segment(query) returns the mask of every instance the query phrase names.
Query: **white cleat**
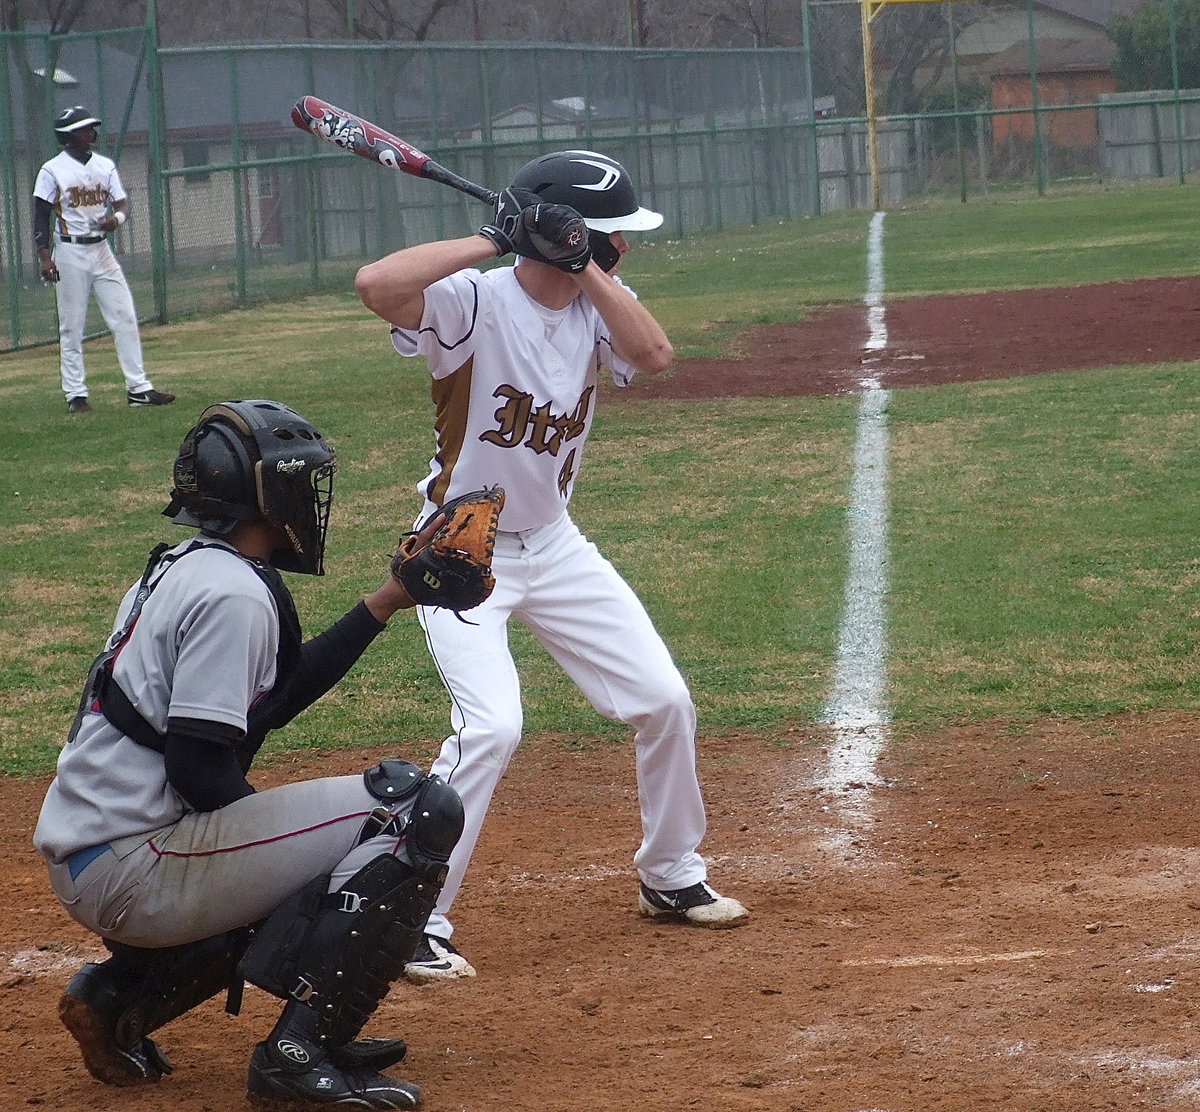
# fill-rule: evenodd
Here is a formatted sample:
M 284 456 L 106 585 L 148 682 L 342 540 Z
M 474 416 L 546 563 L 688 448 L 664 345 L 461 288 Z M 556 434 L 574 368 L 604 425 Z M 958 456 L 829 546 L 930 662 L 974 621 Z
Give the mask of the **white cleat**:
M 414 983 L 421 984 L 475 977 L 477 973 L 466 958 L 461 955 L 449 941 L 426 933 L 418 945 L 412 959 L 405 965 L 404 977 Z
M 676 920 L 707 928 L 722 929 L 741 926 L 749 920 L 749 912 L 738 900 L 720 895 L 704 881 L 685 888 L 666 891 L 652 889 L 642 883 L 639 895 L 639 910 L 642 915 L 657 920 Z

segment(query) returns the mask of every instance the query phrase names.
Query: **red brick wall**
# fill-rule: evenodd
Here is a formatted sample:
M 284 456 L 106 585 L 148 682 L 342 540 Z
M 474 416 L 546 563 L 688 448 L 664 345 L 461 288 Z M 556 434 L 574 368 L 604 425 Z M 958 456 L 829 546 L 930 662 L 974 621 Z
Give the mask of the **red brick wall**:
M 1115 76 L 1107 70 L 1050 72 L 1038 74 L 1038 101 L 1040 107 L 1094 103 L 1101 93 L 1116 91 Z M 1043 136 L 1052 144 L 1066 148 L 1092 147 L 1098 143 L 1097 113 L 1094 108 L 1042 113 Z M 991 104 L 994 109 L 1015 109 L 1031 107 L 1033 102 L 1032 80 L 1028 74 L 994 75 L 991 81 Z M 1032 142 L 1034 133 L 1032 113 L 993 116 L 993 143 L 997 146 L 1012 136 Z

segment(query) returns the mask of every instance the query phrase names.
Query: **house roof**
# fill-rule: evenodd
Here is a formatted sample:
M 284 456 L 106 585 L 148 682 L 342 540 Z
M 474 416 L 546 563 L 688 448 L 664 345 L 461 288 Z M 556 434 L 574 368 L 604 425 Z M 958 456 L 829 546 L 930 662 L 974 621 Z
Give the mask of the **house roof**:
M 1053 72 L 1111 70 L 1116 58 L 1116 46 L 1111 41 L 1097 38 L 1081 39 L 1045 39 L 1037 41 L 1036 61 L 1039 74 Z M 1029 43 L 1019 42 L 996 55 L 985 68 L 991 76 L 1014 75 L 1028 76 L 1031 71 Z
M 1051 10 L 1105 27 L 1116 15 L 1132 15 L 1146 0 L 1038 0 L 1035 6 Z

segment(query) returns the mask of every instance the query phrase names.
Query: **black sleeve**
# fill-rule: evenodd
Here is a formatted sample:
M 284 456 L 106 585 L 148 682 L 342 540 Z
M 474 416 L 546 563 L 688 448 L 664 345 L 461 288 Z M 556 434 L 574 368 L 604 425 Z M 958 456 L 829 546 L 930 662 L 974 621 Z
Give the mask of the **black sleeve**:
M 33 232 L 35 248 L 51 248 L 50 229 L 51 215 L 53 210 L 52 205 L 43 198 L 35 197 L 33 212 Z
M 248 733 L 252 736 L 283 726 L 320 698 L 341 680 L 385 626 L 372 615 L 364 602 L 360 601 L 355 607 L 323 632 L 302 645 L 299 660 L 291 676 L 286 679 L 285 686 L 251 710 Z
M 182 718 L 169 718 L 164 753 L 167 777 L 171 787 L 197 812 L 215 811 L 255 791 L 247 781 L 238 759 L 236 747 L 243 737 L 242 731 L 214 722 Z

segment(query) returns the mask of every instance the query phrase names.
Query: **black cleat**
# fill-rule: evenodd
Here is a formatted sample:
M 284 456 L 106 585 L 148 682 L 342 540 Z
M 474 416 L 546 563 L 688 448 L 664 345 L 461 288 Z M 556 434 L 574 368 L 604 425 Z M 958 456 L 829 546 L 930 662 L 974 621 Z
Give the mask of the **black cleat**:
M 261 1101 L 349 1107 L 384 1111 L 417 1109 L 421 1100 L 421 1089 L 416 1085 L 389 1077 L 368 1066 L 339 1064 L 335 1061 L 336 1051 L 325 1054 L 302 1040 L 289 1038 L 285 1033 L 256 1045 L 249 1067 L 247 1085 L 250 1096 Z
M 173 403 L 176 399 L 176 395 L 170 393 L 160 392 L 152 388 L 141 392 L 127 392 L 127 401 L 130 406 L 161 406 Z
M 173 1070 L 171 1062 L 150 1037 L 118 1032 L 123 982 L 106 964 L 88 963 L 71 979 L 59 1002 L 59 1015 L 62 1022 L 78 1043 L 88 1072 L 99 1081 L 116 1086 L 133 1086 L 157 1082 Z

